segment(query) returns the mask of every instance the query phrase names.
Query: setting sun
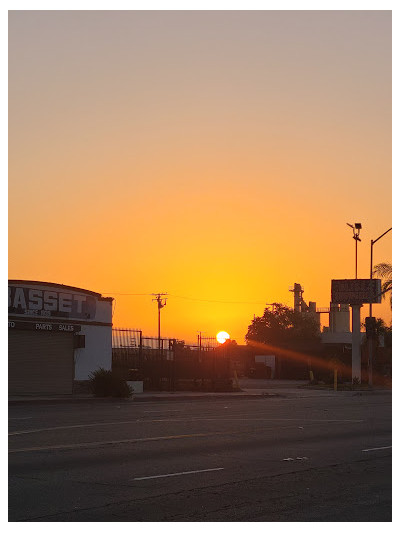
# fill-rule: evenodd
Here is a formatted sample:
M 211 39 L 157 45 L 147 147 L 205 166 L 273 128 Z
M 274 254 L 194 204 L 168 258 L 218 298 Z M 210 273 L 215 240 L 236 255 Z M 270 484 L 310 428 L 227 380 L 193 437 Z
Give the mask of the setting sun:
M 230 338 L 230 336 L 227 332 L 223 331 L 221 331 L 216 335 L 217 341 L 221 344 L 223 344 L 226 340 Z

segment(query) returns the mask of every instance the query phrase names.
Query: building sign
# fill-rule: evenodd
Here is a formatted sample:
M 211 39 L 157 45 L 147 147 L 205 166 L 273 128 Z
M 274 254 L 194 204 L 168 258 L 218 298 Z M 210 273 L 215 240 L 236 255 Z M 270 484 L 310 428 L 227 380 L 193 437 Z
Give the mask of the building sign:
M 24 287 L 20 285 L 14 286 L 9 284 L 8 291 L 8 313 L 13 314 L 30 316 L 47 317 L 67 318 L 89 320 L 95 318 L 96 308 L 96 298 L 91 295 L 81 293 L 65 292 Z
M 361 305 L 365 303 L 381 303 L 381 279 L 350 279 L 348 280 L 331 280 L 331 303 L 341 304 Z
M 70 332 L 75 333 L 81 331 L 81 326 L 73 324 L 65 323 L 36 322 L 31 321 L 29 322 L 8 320 L 8 329 L 19 329 L 41 331 L 64 332 Z

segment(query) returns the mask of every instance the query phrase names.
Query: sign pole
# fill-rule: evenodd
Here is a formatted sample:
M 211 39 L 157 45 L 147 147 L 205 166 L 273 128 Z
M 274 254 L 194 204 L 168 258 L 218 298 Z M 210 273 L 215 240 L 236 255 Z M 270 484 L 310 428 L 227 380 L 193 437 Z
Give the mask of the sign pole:
M 352 305 L 352 370 L 352 380 L 358 380 L 361 385 L 361 353 L 360 346 L 361 348 L 360 319 L 360 305 Z
M 357 279 L 331 280 L 331 303 L 349 304 L 352 308 L 352 380 L 358 380 L 361 384 L 361 348 L 360 315 L 360 309 L 364 303 L 381 303 L 381 279 Z M 373 365 L 370 365 L 370 371 Z

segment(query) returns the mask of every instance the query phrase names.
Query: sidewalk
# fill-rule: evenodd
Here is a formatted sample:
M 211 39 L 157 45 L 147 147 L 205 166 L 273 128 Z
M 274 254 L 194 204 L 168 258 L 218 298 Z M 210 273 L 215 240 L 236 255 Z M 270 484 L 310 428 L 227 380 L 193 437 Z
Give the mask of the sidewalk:
M 169 401 L 235 399 L 254 399 L 306 397 L 323 397 L 339 395 L 349 395 L 392 394 L 391 390 L 380 388 L 375 388 L 371 390 L 347 391 L 333 391 L 333 389 L 322 389 L 304 388 L 308 381 L 270 380 L 260 380 L 254 381 L 246 380 L 241 384 L 241 391 L 235 392 L 197 392 L 183 391 L 169 392 L 165 391 L 161 392 L 151 391 L 135 394 L 130 398 L 96 398 L 89 394 L 75 394 L 71 396 L 9 396 L 8 401 L 9 405 L 14 405 L 26 403 L 53 403 L 106 402 L 134 402 Z

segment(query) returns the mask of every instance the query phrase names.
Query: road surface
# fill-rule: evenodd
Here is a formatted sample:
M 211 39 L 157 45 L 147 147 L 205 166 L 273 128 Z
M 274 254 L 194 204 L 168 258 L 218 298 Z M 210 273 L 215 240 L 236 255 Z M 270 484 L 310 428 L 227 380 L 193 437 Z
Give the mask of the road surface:
M 11 405 L 9 411 L 9 521 L 266 521 L 391 521 L 391 394 L 315 393 L 311 398 L 298 396 L 237 399 L 233 398 L 136 403 L 132 401 L 108 401 L 72 403 Z

